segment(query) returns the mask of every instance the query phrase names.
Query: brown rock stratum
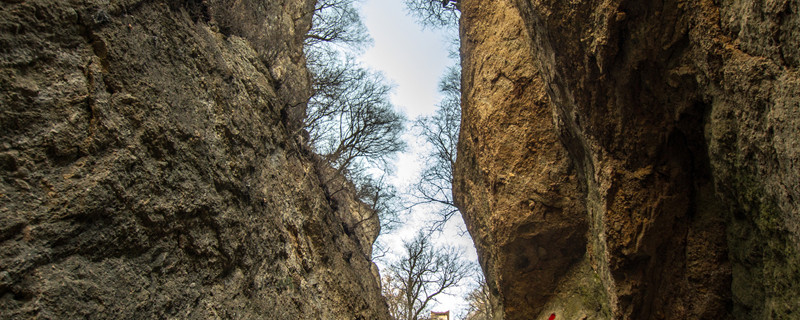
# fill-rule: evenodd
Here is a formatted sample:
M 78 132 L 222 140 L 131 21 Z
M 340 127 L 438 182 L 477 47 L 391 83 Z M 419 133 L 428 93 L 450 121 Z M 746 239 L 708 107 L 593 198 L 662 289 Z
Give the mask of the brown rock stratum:
M 800 317 L 800 79 L 800 0 L 752 1 L 651 1 L 461 0 L 463 117 L 454 187 L 455 198 L 478 249 L 481 265 L 503 309 L 495 317 L 510 319 L 546 319 L 553 312 L 561 319 L 794 319 Z

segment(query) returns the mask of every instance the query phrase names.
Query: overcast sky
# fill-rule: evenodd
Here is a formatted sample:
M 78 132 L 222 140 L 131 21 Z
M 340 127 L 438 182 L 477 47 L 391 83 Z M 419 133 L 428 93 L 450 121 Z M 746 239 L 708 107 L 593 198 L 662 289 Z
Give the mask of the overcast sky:
M 381 71 L 395 87 L 391 98 L 394 105 L 412 121 L 419 116 L 432 114 L 441 97 L 438 91 L 438 82 L 448 66 L 458 64 L 457 60 L 449 57 L 449 41 L 445 33 L 428 30 L 424 30 L 407 15 L 402 0 L 363 0 L 361 10 L 362 18 L 375 44 L 365 52 L 361 59 L 363 63 L 374 70 Z M 405 137 L 409 145 L 409 151 L 398 156 L 396 172 L 393 180 L 400 191 L 417 180 L 422 164 L 419 158 L 420 144 L 417 137 L 409 134 Z M 437 238 L 438 241 L 464 248 L 469 259 L 478 263 L 470 237 L 465 233 L 458 233 L 464 230 L 463 223 L 460 216 L 455 216 L 448 225 L 445 233 Z M 406 217 L 404 227 L 381 239 L 398 250 L 404 240 L 412 238 L 418 229 L 424 226 L 424 221 L 429 218 L 424 210 L 417 210 Z M 466 292 L 462 290 L 453 296 L 442 296 L 439 303 L 433 306 L 434 311 L 451 311 L 452 320 L 466 307 L 463 298 Z
M 439 77 L 444 73 L 446 67 L 454 63 L 448 56 L 446 41 L 443 36 L 429 30 L 424 31 L 406 14 L 402 0 L 365 0 L 362 7 L 362 18 L 374 41 L 374 46 L 367 51 L 362 58 L 365 63 L 382 72 L 396 85 L 392 101 L 412 119 L 419 115 L 431 113 L 439 99 L 437 87 Z

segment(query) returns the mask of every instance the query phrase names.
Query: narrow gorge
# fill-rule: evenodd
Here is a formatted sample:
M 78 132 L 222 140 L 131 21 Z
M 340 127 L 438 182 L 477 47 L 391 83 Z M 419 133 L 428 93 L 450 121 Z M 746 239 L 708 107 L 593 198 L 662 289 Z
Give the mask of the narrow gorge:
M 356 187 L 312 149 L 304 123 L 314 89 L 304 50 L 316 0 L 0 0 L 0 319 L 392 319 L 371 250 L 382 229 L 374 208 L 360 201 Z M 800 319 L 800 0 L 457 0 L 431 2 L 460 11 L 461 125 L 451 193 L 475 245 L 492 299 L 493 319 L 628 319 Z

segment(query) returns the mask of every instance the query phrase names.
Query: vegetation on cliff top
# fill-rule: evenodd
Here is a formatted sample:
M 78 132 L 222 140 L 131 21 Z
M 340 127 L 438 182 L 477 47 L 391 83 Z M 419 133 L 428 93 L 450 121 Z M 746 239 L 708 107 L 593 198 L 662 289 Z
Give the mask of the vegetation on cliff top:
M 405 118 L 389 101 L 390 87 L 382 75 L 357 64 L 353 56 L 370 43 L 370 38 L 355 7 L 355 0 L 325 0 L 317 2 L 312 20 L 312 26 L 306 37 L 305 46 L 308 67 L 311 74 L 313 94 L 309 101 L 303 128 L 308 131 L 309 145 L 340 174 L 355 185 L 360 200 L 369 205 L 380 221 L 383 230 L 391 229 L 395 224 L 398 211 L 397 191 L 394 187 L 386 183 L 385 172 L 391 170 L 388 160 L 406 147 L 401 137 L 405 126 Z

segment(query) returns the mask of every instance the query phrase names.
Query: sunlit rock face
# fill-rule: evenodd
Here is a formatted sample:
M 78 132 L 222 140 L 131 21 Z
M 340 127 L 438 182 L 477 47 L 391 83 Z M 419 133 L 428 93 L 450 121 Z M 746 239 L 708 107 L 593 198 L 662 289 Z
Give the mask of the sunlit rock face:
M 561 319 L 793 319 L 800 308 L 800 141 L 800 77 L 796 71 L 800 60 L 800 1 L 608 1 L 462 0 L 463 119 L 454 191 L 490 284 L 503 306 L 505 319 L 547 319 L 553 312 Z
M 0 318 L 227 319 L 385 319 L 388 312 L 368 257 L 378 228 L 365 206 L 355 200 L 351 187 L 342 186 L 301 142 L 300 122 L 310 91 L 302 45 L 314 1 L 70 1 L 14 0 L 0 3 L 0 240 Z

